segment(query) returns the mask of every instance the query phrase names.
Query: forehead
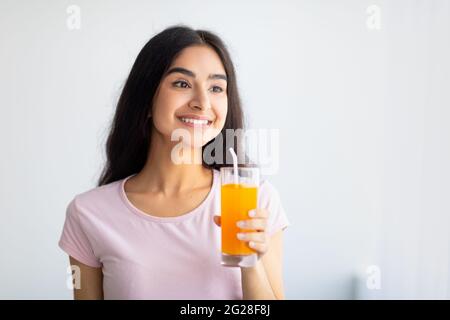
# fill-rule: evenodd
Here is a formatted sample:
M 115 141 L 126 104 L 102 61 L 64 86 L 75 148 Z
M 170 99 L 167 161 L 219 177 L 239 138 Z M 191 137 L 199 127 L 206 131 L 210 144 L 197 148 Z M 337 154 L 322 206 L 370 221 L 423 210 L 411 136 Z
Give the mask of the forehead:
M 198 45 L 196 46 L 191 46 L 183 49 L 172 63 L 170 67 L 182 67 L 192 71 L 199 75 L 220 74 L 225 74 L 225 70 L 221 60 L 218 54 L 210 47 L 206 45 Z

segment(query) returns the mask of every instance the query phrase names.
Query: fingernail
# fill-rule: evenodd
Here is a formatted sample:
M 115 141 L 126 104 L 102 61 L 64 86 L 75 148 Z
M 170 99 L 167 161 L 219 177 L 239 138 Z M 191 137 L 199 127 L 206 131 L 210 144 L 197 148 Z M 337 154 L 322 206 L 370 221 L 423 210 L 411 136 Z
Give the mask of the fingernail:
M 252 241 L 250 241 L 249 244 L 250 247 L 255 247 L 255 243 Z
M 240 241 L 241 240 L 245 239 L 246 235 L 243 233 L 237 233 L 237 237 Z
M 245 227 L 245 222 L 243 221 L 238 221 L 236 225 L 238 226 L 236 227 L 243 228 Z
M 250 210 L 248 214 L 250 216 L 248 217 L 252 217 L 256 216 L 256 210 L 252 209 L 253 210 Z

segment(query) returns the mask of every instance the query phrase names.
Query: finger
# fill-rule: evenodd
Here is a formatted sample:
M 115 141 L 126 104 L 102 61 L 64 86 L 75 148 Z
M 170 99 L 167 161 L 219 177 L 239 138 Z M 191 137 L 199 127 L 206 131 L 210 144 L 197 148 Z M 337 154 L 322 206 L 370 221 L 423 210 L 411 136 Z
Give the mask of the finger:
M 250 242 L 264 243 L 268 241 L 267 234 L 264 232 L 239 232 L 241 233 L 237 233 L 237 238 L 242 241 Z
M 263 231 L 266 229 L 267 225 L 267 219 L 263 218 L 253 218 L 255 219 L 244 220 L 238 221 L 236 225 L 240 228 L 242 229 L 253 230 L 259 230 Z
M 249 247 L 254 250 L 258 252 L 259 254 L 263 254 L 267 252 L 268 250 L 268 244 L 266 243 L 260 243 L 251 241 L 250 243 L 249 241 Z
M 255 209 L 253 209 L 248 212 L 249 217 L 254 218 L 267 218 L 269 217 L 269 213 L 267 209 L 259 208 Z
M 214 216 L 213 219 L 216 225 L 220 227 L 221 225 L 221 216 Z

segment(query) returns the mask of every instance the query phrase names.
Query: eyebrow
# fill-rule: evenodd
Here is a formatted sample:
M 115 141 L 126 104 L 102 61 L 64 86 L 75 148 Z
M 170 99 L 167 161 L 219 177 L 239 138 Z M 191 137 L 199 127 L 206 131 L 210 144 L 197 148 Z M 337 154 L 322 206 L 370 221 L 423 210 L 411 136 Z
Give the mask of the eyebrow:
M 172 73 L 180 73 L 188 76 L 194 78 L 196 77 L 195 73 L 187 69 L 180 67 L 173 67 L 167 71 L 166 75 L 168 75 Z M 223 74 L 210 74 L 208 77 L 208 79 L 221 79 L 227 81 L 227 76 Z

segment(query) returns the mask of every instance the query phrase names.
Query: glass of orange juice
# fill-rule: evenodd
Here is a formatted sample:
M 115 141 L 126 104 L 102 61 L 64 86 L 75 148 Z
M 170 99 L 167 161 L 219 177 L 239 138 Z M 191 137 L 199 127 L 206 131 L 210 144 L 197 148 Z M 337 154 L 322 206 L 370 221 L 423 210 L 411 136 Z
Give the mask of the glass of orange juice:
M 256 167 L 238 167 L 236 173 L 233 167 L 222 167 L 220 171 L 221 179 L 221 219 L 222 259 L 221 263 L 223 266 L 244 267 L 252 267 L 257 261 L 257 255 L 255 251 L 248 246 L 248 242 L 237 239 L 237 233 L 242 232 L 252 232 L 255 230 L 241 229 L 236 225 L 237 221 L 250 219 L 248 212 L 252 209 L 257 209 L 259 178 L 259 169 Z

